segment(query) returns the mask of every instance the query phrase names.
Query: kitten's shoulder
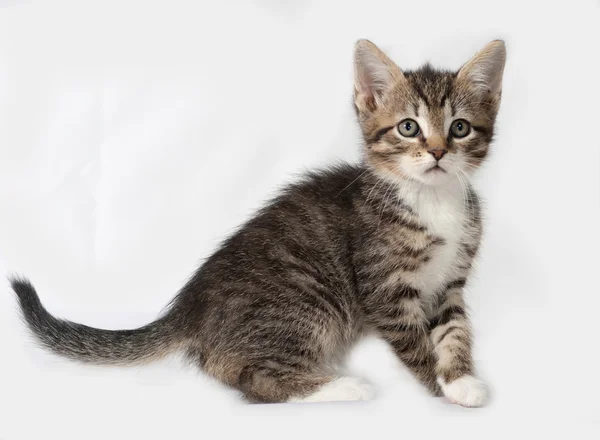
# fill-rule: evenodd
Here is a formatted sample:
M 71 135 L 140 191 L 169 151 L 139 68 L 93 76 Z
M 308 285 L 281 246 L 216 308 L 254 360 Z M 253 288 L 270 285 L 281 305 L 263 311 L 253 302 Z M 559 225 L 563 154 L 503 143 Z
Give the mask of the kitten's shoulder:
M 343 196 L 345 197 L 357 190 L 360 184 L 359 178 L 364 171 L 364 167 L 357 164 L 340 163 L 324 168 L 305 172 L 300 179 L 291 185 L 284 189 L 284 194 L 294 194 L 317 195 L 323 197 L 335 197 L 336 199 Z

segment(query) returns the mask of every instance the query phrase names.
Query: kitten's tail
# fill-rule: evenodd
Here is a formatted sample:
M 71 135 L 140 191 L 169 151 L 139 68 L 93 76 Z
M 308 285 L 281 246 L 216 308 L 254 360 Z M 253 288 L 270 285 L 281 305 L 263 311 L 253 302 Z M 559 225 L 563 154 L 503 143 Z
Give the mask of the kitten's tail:
M 96 364 L 109 364 L 116 365 L 144 363 L 164 356 L 176 348 L 177 340 L 172 316 L 168 313 L 163 317 L 143 327 L 132 330 L 110 330 L 98 329 L 72 322 L 55 318 L 43 306 L 34 288 L 28 280 L 21 278 L 11 278 L 10 282 L 17 295 L 24 319 L 28 326 L 42 346 L 57 354 L 78 361 Z

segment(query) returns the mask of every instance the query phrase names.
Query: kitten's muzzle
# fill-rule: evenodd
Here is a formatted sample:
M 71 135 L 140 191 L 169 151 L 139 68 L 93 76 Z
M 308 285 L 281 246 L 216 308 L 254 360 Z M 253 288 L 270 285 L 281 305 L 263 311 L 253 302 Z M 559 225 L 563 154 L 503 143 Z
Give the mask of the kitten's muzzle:
M 438 165 L 439 164 L 437 164 L 432 167 L 426 170 L 425 173 L 439 172 L 446 173 L 446 170 Z
M 427 150 L 438 162 L 441 160 L 444 155 L 448 153 L 448 150 L 446 149 L 441 149 L 437 148 L 439 149 L 431 149 Z

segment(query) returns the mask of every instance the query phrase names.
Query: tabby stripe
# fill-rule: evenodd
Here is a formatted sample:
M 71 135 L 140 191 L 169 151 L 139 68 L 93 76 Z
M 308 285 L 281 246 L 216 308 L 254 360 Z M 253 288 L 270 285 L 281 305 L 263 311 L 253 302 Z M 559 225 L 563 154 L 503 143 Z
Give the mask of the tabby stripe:
M 408 205 L 402 200 L 400 200 L 397 204 L 397 206 L 398 208 L 407 212 L 412 215 L 414 215 L 416 214 L 412 207 Z
M 486 134 L 490 133 L 488 132 L 490 131 L 486 128 L 481 126 L 477 126 L 471 125 L 471 128 L 475 131 L 479 133 Z
M 409 350 L 418 350 L 421 346 L 421 341 L 420 336 L 416 337 L 410 337 L 406 335 L 403 338 L 396 339 L 389 341 L 394 350 L 400 353 L 403 353 Z
M 296 371 L 304 369 L 307 367 L 306 362 L 306 356 L 296 356 L 286 351 L 285 356 L 273 355 L 271 354 L 267 360 L 269 363 L 273 363 L 277 365 L 277 367 L 284 371 L 287 369 L 289 371 Z
M 470 346 L 471 342 L 471 338 L 462 334 L 459 333 L 454 335 L 454 339 L 462 344 L 464 345 L 462 346 Z
M 468 155 L 473 158 L 481 159 L 486 157 L 488 153 L 487 150 L 479 150 L 477 151 L 469 152 Z
M 411 300 L 418 299 L 421 293 L 417 290 L 405 285 L 391 284 L 388 286 L 380 284 L 377 280 L 374 280 L 370 283 L 365 283 L 365 287 L 368 287 L 379 300 L 384 300 L 387 302 L 398 302 L 404 300 Z
M 277 285 L 268 286 L 276 292 L 283 287 L 296 292 L 300 291 L 304 294 L 299 299 L 308 306 L 316 309 L 331 313 L 332 315 L 340 317 L 340 318 L 344 316 L 344 308 L 340 303 L 339 299 L 333 297 L 329 290 L 315 281 L 313 285 L 308 286 L 301 283 L 295 283 L 288 281 L 278 280 Z M 308 284 L 309 280 L 303 280 Z
M 388 325 L 383 324 L 381 325 L 377 325 L 378 330 L 382 332 L 392 333 L 409 332 L 411 333 L 414 332 L 416 333 L 422 330 L 420 326 L 413 324 L 396 323 L 398 324 Z
M 425 104 L 428 108 L 431 108 L 431 106 L 427 97 L 422 90 L 417 84 L 413 84 L 414 89 Z
M 334 301 L 330 301 L 327 296 L 319 292 L 312 293 L 310 288 L 303 291 L 308 294 L 302 296 L 300 299 L 302 302 L 318 310 L 331 313 L 340 317 L 342 316 L 342 307 Z
M 466 278 L 459 278 L 455 280 L 448 283 L 446 287 L 446 291 L 447 291 L 454 288 L 463 288 L 466 284 Z
M 437 245 L 439 246 L 444 245 L 446 244 L 446 240 L 444 238 L 440 237 L 435 237 L 430 239 L 432 239 L 431 245 Z
M 416 116 L 419 117 L 418 107 L 419 107 L 417 102 L 413 102 L 412 105 L 414 111 Z
M 345 313 L 344 306 L 340 304 L 340 300 L 332 296 L 327 289 L 320 289 L 308 287 L 302 290 L 308 294 L 304 296 L 300 299 L 306 303 L 311 305 L 319 310 L 328 311 L 333 315 L 343 319 Z
M 393 207 L 391 206 L 387 209 L 380 210 L 380 208 L 384 203 L 382 198 L 373 215 L 376 215 L 378 223 L 379 224 L 383 221 L 396 225 L 397 225 L 414 232 L 421 232 L 426 231 L 426 228 L 412 221 L 406 219 L 402 216 L 399 216 L 395 210 L 389 209 Z
M 364 270 L 359 272 L 359 275 L 366 280 L 371 280 L 379 285 L 380 277 L 390 276 L 395 272 L 402 270 L 408 272 L 412 272 L 416 270 L 421 266 L 423 259 L 416 260 L 416 261 L 409 258 L 402 258 L 400 254 L 395 256 L 399 259 L 394 262 L 392 266 L 386 268 L 382 267 L 376 268 L 370 271 Z M 374 265 L 378 263 L 377 258 L 381 257 L 376 255 L 366 264 Z M 389 254 L 387 259 L 381 258 L 381 263 L 389 259 Z
M 398 297 L 398 298 L 405 299 L 416 299 L 420 297 L 420 292 L 416 289 L 404 284 L 403 284 L 399 286 L 398 286 L 396 290 Z
M 393 249 L 394 253 L 400 256 L 408 256 L 412 258 L 422 258 L 429 249 L 431 245 L 430 245 L 421 249 L 417 249 L 412 247 L 404 246 L 400 247 L 397 249 Z
M 402 217 L 398 217 L 398 218 L 397 222 L 403 227 L 410 230 L 415 231 L 421 232 L 426 230 L 426 228 L 416 223 L 409 221 Z
M 338 297 L 334 295 L 332 290 L 328 286 L 328 278 L 321 275 L 323 274 L 313 273 L 309 273 L 303 272 L 304 277 L 297 283 L 302 285 L 308 289 L 311 289 L 319 293 L 324 296 L 331 298 L 332 297 L 338 302 Z M 294 286 L 294 282 L 290 285 Z
M 461 327 L 454 326 L 450 326 L 441 336 L 438 340 L 436 344 L 437 345 L 439 345 L 448 334 L 455 330 L 460 328 Z
M 397 322 L 401 320 L 410 316 L 406 307 L 375 304 L 365 304 L 364 308 L 366 312 L 370 315 L 377 316 L 382 316 L 389 320 L 393 322 Z M 377 326 L 375 323 L 373 325 Z
M 368 140 L 368 143 L 376 143 L 380 141 L 382 137 L 386 134 L 392 129 L 395 127 L 393 126 L 389 126 L 378 130 L 372 138 Z
M 465 317 L 466 313 L 463 307 L 457 306 L 452 306 L 445 309 L 439 314 L 431 320 L 430 324 L 430 328 L 433 329 L 438 326 L 446 324 L 456 315 L 463 317 Z
M 463 245 L 463 248 L 467 255 L 472 258 L 475 257 L 476 253 L 477 253 L 477 249 L 467 245 Z
M 440 107 L 442 107 L 443 108 L 452 91 L 452 88 L 453 82 L 449 81 L 447 81 L 445 85 L 444 93 L 441 99 L 440 103 Z
M 447 93 L 449 92 L 444 92 L 446 93 L 442 96 L 440 104 L 440 107 L 444 107 L 445 104 L 447 99 L 448 99 L 448 95 Z

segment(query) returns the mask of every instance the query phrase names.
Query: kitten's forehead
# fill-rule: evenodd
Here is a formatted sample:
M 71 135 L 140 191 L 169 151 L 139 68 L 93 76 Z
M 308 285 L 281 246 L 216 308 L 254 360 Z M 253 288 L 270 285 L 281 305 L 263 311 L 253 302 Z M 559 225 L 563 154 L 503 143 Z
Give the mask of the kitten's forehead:
M 456 73 L 447 71 L 439 70 L 433 68 L 428 64 L 415 71 L 407 71 L 404 74 L 409 84 L 414 92 L 412 106 L 418 109 L 421 103 L 425 105 L 431 112 L 445 107 L 449 98 L 451 98 L 455 83 Z

